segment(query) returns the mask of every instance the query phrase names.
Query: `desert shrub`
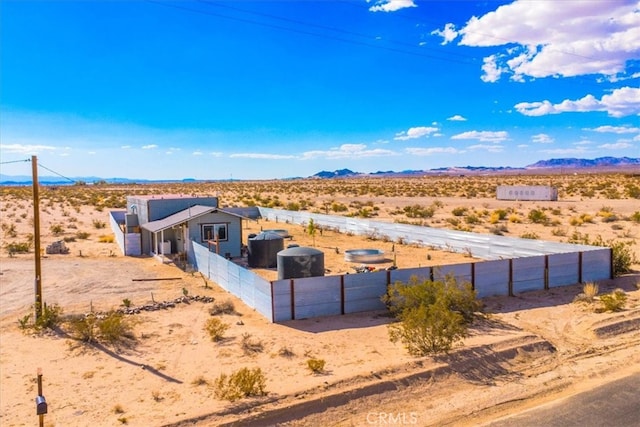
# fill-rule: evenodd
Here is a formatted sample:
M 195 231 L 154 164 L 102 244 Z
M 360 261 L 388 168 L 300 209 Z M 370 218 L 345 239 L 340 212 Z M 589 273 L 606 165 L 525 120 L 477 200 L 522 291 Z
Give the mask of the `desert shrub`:
M 13 238 L 17 237 L 17 231 L 15 226 L 16 225 L 12 223 L 10 224 L 2 223 L 1 229 L 5 232 L 7 237 L 9 237 Z
M 112 235 L 100 235 L 98 241 L 101 243 L 113 243 L 115 240 L 114 236 Z
M 94 219 L 92 222 L 94 228 L 99 229 L 103 229 L 106 227 L 106 223 L 105 222 L 100 220 Z
M 6 245 L 6 249 L 9 255 L 12 256 L 15 254 L 20 254 L 29 253 L 31 246 L 31 242 L 13 242 Z
M 134 338 L 131 322 L 120 312 L 112 311 L 99 319 L 97 323 L 100 341 L 112 344 L 121 343 L 127 340 L 133 340 Z
M 581 293 L 574 298 L 574 302 L 581 302 L 592 303 L 597 295 L 599 290 L 598 285 L 594 282 L 588 282 L 583 284 L 583 288 Z
M 230 326 L 228 323 L 223 322 L 218 318 L 209 318 L 205 325 L 205 329 L 211 337 L 212 341 L 216 342 L 221 341 L 224 337 L 224 335 Z
M 468 210 L 466 207 L 457 207 L 452 209 L 452 214 L 455 216 L 464 216 Z
M 63 233 L 64 232 L 64 228 L 62 225 L 58 224 L 54 224 L 50 226 L 50 232 L 56 236 L 57 236 Z
M 601 295 L 600 300 L 602 304 L 602 308 L 601 311 L 613 311 L 611 312 L 621 311 L 624 307 L 626 303 L 627 297 L 626 293 L 621 289 L 616 289 L 608 294 Z
M 84 342 L 91 343 L 97 341 L 97 319 L 95 314 L 91 313 L 84 316 L 73 316 L 68 318 L 67 322 L 72 336 L 76 339 Z
M 18 319 L 19 328 L 24 331 L 29 329 L 31 325 L 30 322 L 32 315 L 33 314 L 29 313 Z
M 307 366 L 310 371 L 315 374 L 320 374 L 324 372 L 325 364 L 326 364 L 325 360 L 321 359 L 312 358 L 307 360 Z
M 496 225 L 490 228 L 489 230 L 492 234 L 499 235 L 503 235 L 504 233 L 508 233 L 508 228 L 506 225 L 502 224 L 498 225 Z
M 539 235 L 537 233 L 533 232 L 525 232 L 521 234 L 520 237 L 526 239 L 532 239 L 534 240 L 539 239 Z
M 566 236 L 567 232 L 566 229 L 560 228 L 554 228 L 551 233 L 552 233 L 553 236 L 559 237 Z
M 282 346 L 278 352 L 278 356 L 279 355 L 286 358 L 291 358 L 295 356 L 295 354 L 293 350 L 292 350 L 288 347 L 284 346 L 283 348 Z
M 209 315 L 213 316 L 225 314 L 237 314 L 233 301 L 229 300 L 218 302 L 214 302 L 212 306 L 209 311 Z
M 118 344 L 127 343 L 135 340 L 133 333 L 133 323 L 121 313 L 115 311 L 111 311 L 103 315 L 98 315 L 94 313 L 69 317 L 66 322 L 69 327 L 72 336 L 78 340 L 88 343 L 99 342 L 111 344 Z
M 76 241 L 76 238 L 73 236 L 67 236 L 63 238 L 63 241 L 67 243 L 74 242 Z
M 497 209 L 493 211 L 491 215 L 492 217 L 496 217 L 499 220 L 505 220 L 507 217 L 508 212 L 506 210 L 502 209 Z
M 252 355 L 263 352 L 264 348 L 263 342 L 259 339 L 254 337 L 248 333 L 242 334 L 241 347 L 245 355 Z
M 266 379 L 261 369 L 257 368 L 252 369 L 246 368 L 242 368 L 230 375 L 222 374 L 215 380 L 214 384 L 215 396 L 220 399 L 234 401 L 244 397 L 257 396 L 262 396 L 266 394 Z
M 434 216 L 435 212 L 435 207 L 433 206 L 428 207 L 424 207 L 418 204 L 414 204 L 416 205 L 407 206 L 403 208 L 405 215 L 409 218 L 430 218 Z
M 453 275 L 448 275 L 442 281 L 420 280 L 416 277 L 412 277 L 408 283 L 397 282 L 390 286 L 383 300 L 399 322 L 389 325 L 389 334 L 392 342 L 401 341 L 412 355 L 424 355 L 448 352 L 456 342 L 460 341 L 467 333 L 467 326 L 472 320 L 474 315 L 480 308 L 480 304 L 476 298 L 475 292 L 468 283 L 458 284 Z
M 39 317 L 36 319 L 35 324 L 36 329 L 54 329 L 58 327 L 62 321 L 63 310 L 58 304 L 48 305 L 44 303 Z
M 522 221 L 521 217 L 517 214 L 515 213 L 513 213 L 509 215 L 508 220 L 509 222 L 514 223 L 521 223 Z
M 479 224 L 483 221 L 475 214 L 471 213 L 465 216 L 465 219 L 466 223 L 471 224 Z
M 295 202 L 289 202 L 285 205 L 285 209 L 291 211 L 299 211 L 301 207 L 299 203 Z
M 544 211 L 537 209 L 533 209 L 529 212 L 528 216 L 529 220 L 533 223 L 540 224 L 547 224 L 549 220 L 549 219 Z
M 78 231 L 76 234 L 76 238 L 78 239 L 85 240 L 90 236 L 90 233 L 81 231 Z
M 637 223 L 640 223 L 640 211 L 636 211 L 630 216 L 630 220 Z
M 190 383 L 195 386 L 199 386 L 208 385 L 209 383 L 207 379 L 202 376 L 198 376 Z
M 337 213 L 341 212 L 345 212 L 349 209 L 348 208 L 345 204 L 335 202 L 331 204 L 331 209 L 332 211 Z

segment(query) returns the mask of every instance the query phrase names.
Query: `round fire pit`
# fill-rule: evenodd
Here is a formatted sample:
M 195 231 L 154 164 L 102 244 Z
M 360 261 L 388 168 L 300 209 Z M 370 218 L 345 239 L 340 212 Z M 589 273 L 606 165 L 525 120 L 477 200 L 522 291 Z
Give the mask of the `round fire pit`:
M 372 263 L 383 262 L 385 258 L 384 255 L 384 251 L 377 249 L 355 249 L 351 250 L 345 250 L 345 261 L 351 262 L 366 263 Z

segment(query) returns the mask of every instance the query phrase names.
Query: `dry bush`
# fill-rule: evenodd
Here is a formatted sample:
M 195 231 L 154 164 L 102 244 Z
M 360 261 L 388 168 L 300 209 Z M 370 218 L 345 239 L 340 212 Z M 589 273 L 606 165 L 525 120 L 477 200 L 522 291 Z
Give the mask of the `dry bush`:
M 588 282 L 583 285 L 582 292 L 574 298 L 574 302 L 579 302 L 592 303 L 597 295 L 599 291 L 598 285 L 594 282 Z
M 228 323 L 223 322 L 218 318 L 209 318 L 205 325 L 205 329 L 208 333 L 211 338 L 213 342 L 218 342 L 224 339 L 224 335 L 230 326 Z
M 263 342 L 259 339 L 254 337 L 248 333 L 242 334 L 241 347 L 245 355 L 251 356 L 264 351 L 264 346 Z
M 266 379 L 263 372 L 260 368 L 248 369 L 250 368 L 243 368 L 234 372 L 230 375 L 222 374 L 214 381 L 214 393 L 217 398 L 226 400 L 233 401 L 246 397 L 266 395 Z

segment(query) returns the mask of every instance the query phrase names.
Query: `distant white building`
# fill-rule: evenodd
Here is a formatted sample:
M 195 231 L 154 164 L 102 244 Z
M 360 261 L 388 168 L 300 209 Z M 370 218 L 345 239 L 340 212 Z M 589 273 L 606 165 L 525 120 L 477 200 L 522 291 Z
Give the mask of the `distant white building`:
M 558 192 L 555 187 L 547 186 L 510 186 L 506 185 L 504 186 L 498 186 L 496 193 L 498 200 L 510 200 L 533 201 L 558 201 Z

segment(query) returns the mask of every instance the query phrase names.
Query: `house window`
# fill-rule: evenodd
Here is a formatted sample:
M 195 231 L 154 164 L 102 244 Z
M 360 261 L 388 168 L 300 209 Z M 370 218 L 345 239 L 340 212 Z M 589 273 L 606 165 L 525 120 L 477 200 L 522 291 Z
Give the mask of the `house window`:
M 220 241 L 228 241 L 227 224 L 225 223 L 217 223 L 215 224 L 201 224 L 201 232 L 202 230 L 201 239 L 203 243 L 210 240 L 216 240 L 216 235 L 219 242 Z

